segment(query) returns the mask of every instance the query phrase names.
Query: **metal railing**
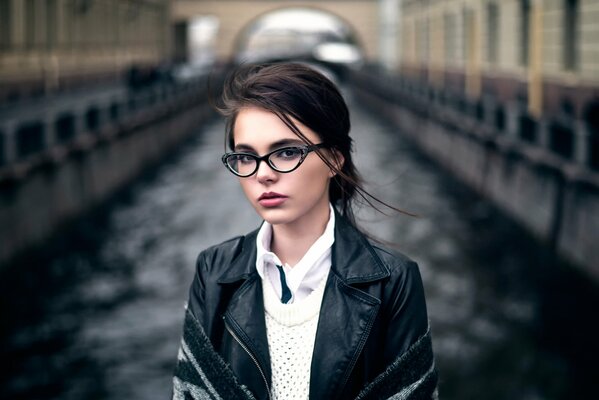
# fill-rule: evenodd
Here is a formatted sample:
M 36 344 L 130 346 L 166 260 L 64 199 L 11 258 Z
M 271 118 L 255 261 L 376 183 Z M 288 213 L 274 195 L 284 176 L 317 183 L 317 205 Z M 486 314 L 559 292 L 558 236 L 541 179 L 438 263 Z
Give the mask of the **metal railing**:
M 594 113 L 599 113 L 599 104 L 589 105 L 585 118 L 577 118 L 567 111 L 567 107 L 557 115 L 547 115 L 537 118 L 530 115 L 522 101 L 517 99 L 509 103 L 502 103 L 490 95 L 483 95 L 479 100 L 471 100 L 462 93 L 448 89 L 439 89 L 401 76 L 373 71 L 364 70 L 352 73 L 352 78 L 358 86 L 366 87 L 391 104 L 397 104 L 415 113 L 454 127 L 459 131 L 468 132 L 483 139 L 503 137 L 515 146 L 532 147 L 541 150 L 549 162 L 575 166 L 596 174 L 599 170 L 599 127 L 593 117 Z
M 0 115 L 0 180 L 14 178 L 31 168 L 49 161 L 55 161 L 66 153 L 88 148 L 98 141 L 106 140 L 171 113 L 180 111 L 186 108 L 207 100 L 207 89 L 208 75 L 203 75 L 181 82 L 173 82 L 166 84 L 158 84 L 135 90 L 124 88 L 107 93 L 100 93 L 96 96 L 84 96 L 81 100 L 76 98 L 56 104 L 48 104 L 42 107 L 31 107 L 25 112 Z

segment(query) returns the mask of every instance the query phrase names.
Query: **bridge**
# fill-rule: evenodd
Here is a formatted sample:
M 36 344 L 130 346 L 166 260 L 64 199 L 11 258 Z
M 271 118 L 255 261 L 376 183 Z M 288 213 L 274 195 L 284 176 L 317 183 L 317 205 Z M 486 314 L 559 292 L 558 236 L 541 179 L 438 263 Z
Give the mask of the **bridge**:
M 173 16 L 174 23 L 185 25 L 197 17 L 208 16 L 215 18 L 218 24 L 218 34 L 215 39 L 216 56 L 220 59 L 228 59 L 238 52 L 244 38 L 251 30 L 252 26 L 262 18 L 274 12 L 294 8 L 298 8 L 313 10 L 335 17 L 351 31 L 356 41 L 364 51 L 367 58 L 377 60 L 381 58 L 380 42 L 382 34 L 380 21 L 381 7 L 379 0 L 363 0 L 295 1 L 249 1 L 231 0 L 217 1 L 177 0 L 174 5 Z

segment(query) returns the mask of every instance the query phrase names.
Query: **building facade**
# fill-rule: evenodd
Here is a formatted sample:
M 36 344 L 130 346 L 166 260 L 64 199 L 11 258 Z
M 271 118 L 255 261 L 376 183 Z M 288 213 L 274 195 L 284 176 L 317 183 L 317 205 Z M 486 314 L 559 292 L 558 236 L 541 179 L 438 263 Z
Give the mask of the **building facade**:
M 170 0 L 0 0 L 0 100 L 40 92 L 46 92 L 92 81 L 103 81 L 119 79 L 127 68 L 133 64 L 142 65 L 156 65 L 168 59 L 170 50 Z
M 473 100 L 489 94 L 503 103 L 517 98 L 524 103 L 532 115 L 552 114 L 565 111 L 582 118 L 599 94 L 599 0 L 403 0 L 401 12 L 401 67 L 404 73 L 411 75 L 434 86 L 463 92 Z

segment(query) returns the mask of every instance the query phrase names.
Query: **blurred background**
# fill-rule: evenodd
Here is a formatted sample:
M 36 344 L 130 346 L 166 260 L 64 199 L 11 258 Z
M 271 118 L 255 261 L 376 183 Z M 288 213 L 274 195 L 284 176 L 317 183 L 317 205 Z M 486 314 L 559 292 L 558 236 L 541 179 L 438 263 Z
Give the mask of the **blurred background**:
M 361 207 L 359 224 L 375 236 L 392 241 L 419 264 L 425 286 L 442 399 L 591 399 L 598 379 L 599 218 L 599 0 L 333 0 L 327 1 L 239 0 L 0 0 L 0 379 L 0 399 L 163 399 L 169 396 L 187 296 L 197 254 L 205 247 L 256 228 L 260 221 L 246 202 L 235 178 L 221 166 L 224 125 L 211 106 L 228 71 L 243 62 L 295 60 L 313 65 L 339 84 L 350 107 L 357 165 L 373 194 L 418 216 L 383 216 Z

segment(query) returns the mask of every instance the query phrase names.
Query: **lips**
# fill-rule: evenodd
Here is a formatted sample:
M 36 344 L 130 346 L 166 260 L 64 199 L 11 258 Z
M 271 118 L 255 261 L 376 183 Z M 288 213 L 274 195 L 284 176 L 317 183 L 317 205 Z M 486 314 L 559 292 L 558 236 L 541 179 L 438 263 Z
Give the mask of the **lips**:
M 287 196 L 274 192 L 264 192 L 258 199 L 259 201 L 264 199 L 283 198 L 287 198 Z
M 284 203 L 288 197 L 284 195 L 274 192 L 264 192 L 258 199 L 259 204 L 265 207 L 275 207 L 280 205 Z

